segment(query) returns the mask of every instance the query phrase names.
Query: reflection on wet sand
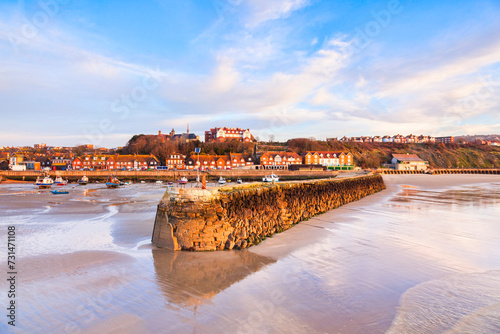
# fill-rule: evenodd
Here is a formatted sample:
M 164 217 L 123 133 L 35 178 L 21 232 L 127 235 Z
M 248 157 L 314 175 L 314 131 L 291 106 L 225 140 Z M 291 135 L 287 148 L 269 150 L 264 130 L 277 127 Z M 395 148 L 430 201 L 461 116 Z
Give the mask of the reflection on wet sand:
M 389 329 L 396 333 L 468 333 L 499 333 L 500 231 L 500 185 L 498 176 L 383 176 L 389 189 L 313 218 L 246 251 L 191 253 L 153 249 L 150 240 L 156 206 L 165 191 L 154 185 L 133 185 L 113 191 L 88 185 L 97 190 L 84 197 L 82 188 L 72 189 L 68 197 L 54 197 L 49 194 L 31 193 L 32 185 L 24 186 L 1 185 L 0 189 L 9 191 L 0 199 L 1 225 L 15 224 L 19 232 L 18 260 L 22 274 L 19 278 L 19 331 L 27 333 L 280 333 L 384 333 Z M 0 325 L 1 334 L 11 331 L 3 321 Z
M 246 251 L 208 252 L 177 252 L 161 249 L 156 249 L 152 251 L 157 282 L 162 289 L 168 302 L 183 306 L 188 306 L 202 304 L 230 286 L 267 265 L 276 262 L 272 259 Z
M 469 204 L 473 206 L 483 207 L 498 203 L 500 203 L 500 193 L 492 191 L 489 189 L 482 187 L 470 187 L 459 189 L 452 189 L 441 191 L 437 191 L 422 189 L 414 186 L 402 185 L 399 193 L 390 200 L 393 202 L 418 202 L 432 204 L 459 205 L 463 206 Z

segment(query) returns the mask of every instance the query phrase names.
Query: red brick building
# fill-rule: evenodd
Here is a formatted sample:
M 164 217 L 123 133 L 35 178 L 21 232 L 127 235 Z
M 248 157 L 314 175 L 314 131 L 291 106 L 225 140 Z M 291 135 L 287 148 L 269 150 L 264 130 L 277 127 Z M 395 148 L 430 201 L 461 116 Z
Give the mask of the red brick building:
M 353 155 L 349 152 L 335 151 L 307 151 L 304 157 L 304 164 L 318 164 L 329 167 L 336 166 L 350 166 L 354 165 Z
M 188 158 L 186 159 L 185 168 L 188 169 L 213 170 L 211 169 L 227 169 L 240 168 L 249 166 L 253 166 L 253 159 L 242 154 L 231 153 L 227 155 L 207 155 L 203 154 L 198 156 L 193 154 Z
M 435 142 L 438 143 L 442 143 L 447 144 L 454 143 L 454 137 L 452 136 L 448 136 L 446 137 L 435 137 Z
M 166 160 L 166 166 L 170 169 L 185 169 L 185 164 L 186 156 L 179 153 L 177 153 L 173 154 L 167 155 Z
M 119 170 L 128 169 L 126 170 L 156 169 L 159 164 L 159 160 L 153 155 L 85 155 L 74 159 L 73 160 L 72 165 L 74 170 L 90 169 L 95 170 Z
M 293 164 L 295 165 L 302 164 L 302 159 L 297 153 L 293 152 L 265 152 L 260 158 L 260 164 L 261 168 L 266 169 L 288 169 L 288 166 Z
M 234 139 L 238 140 L 242 142 L 250 142 L 255 141 L 255 139 L 248 129 L 232 128 L 223 127 L 221 128 L 215 127 L 217 128 L 212 128 L 208 131 L 205 131 L 205 142 L 223 142 L 227 140 L 231 140 Z

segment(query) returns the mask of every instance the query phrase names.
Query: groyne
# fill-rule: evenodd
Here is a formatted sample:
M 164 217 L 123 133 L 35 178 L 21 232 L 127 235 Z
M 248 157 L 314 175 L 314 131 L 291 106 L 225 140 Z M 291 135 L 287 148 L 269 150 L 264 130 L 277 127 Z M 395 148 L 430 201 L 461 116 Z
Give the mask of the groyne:
M 201 251 L 231 249 L 242 249 L 258 243 L 265 238 L 277 232 L 281 232 L 306 219 L 385 189 L 385 185 L 380 174 L 351 178 L 293 182 L 288 182 L 273 184 L 254 183 L 246 185 L 208 189 L 170 188 L 158 205 L 152 238 L 152 242 L 155 246 L 177 250 Z

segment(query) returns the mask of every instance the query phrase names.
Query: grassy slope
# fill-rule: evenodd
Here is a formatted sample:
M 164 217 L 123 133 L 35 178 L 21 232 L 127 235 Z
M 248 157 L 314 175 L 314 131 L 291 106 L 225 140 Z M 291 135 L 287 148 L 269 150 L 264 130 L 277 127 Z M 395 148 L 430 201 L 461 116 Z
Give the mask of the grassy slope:
M 365 168 L 374 168 L 390 161 L 392 153 L 406 154 L 405 153 L 418 155 L 421 159 L 428 161 L 430 166 L 436 168 L 500 168 L 500 147 L 496 147 L 484 145 L 468 145 L 464 146 L 460 145 L 424 144 L 376 144 L 351 143 L 345 144 L 346 148 L 350 148 L 358 165 Z
M 422 159 L 429 162 L 430 166 L 436 168 L 500 168 L 500 147 L 476 144 L 468 144 L 464 145 L 452 144 L 448 145 L 440 144 L 407 144 L 385 143 L 363 143 L 347 142 L 349 143 L 334 142 L 314 141 L 306 139 L 295 139 L 288 142 L 289 148 L 300 154 L 306 151 L 322 150 L 349 151 L 353 154 L 357 166 L 365 168 L 376 168 L 386 163 L 390 163 L 393 153 L 402 154 L 416 154 Z

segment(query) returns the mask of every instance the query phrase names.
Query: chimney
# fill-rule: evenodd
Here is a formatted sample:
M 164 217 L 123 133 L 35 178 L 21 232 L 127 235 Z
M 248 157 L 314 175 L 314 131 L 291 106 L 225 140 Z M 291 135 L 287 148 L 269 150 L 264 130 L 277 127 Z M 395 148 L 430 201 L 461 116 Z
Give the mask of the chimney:
M 160 129 L 158 135 L 160 136 L 162 134 L 161 131 Z
M 187 133 L 189 136 L 189 123 L 187 123 Z

